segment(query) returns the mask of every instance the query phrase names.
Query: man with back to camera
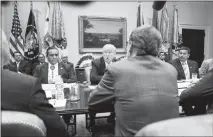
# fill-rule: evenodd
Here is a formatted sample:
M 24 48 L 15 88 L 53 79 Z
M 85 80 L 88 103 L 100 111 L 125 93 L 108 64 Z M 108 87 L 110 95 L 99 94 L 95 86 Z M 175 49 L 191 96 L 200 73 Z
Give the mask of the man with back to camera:
M 101 111 L 106 110 L 106 108 L 115 108 L 116 119 L 115 130 L 115 136 L 134 136 L 136 132 L 146 125 L 158 121 L 178 117 L 179 117 L 179 107 L 177 97 L 178 93 L 177 82 L 177 72 L 173 66 L 168 63 L 162 61 L 157 57 L 160 46 L 161 46 L 162 40 L 160 32 L 151 26 L 142 26 L 133 30 L 130 36 L 129 42 L 130 48 L 129 53 L 129 57 L 127 59 L 123 60 L 113 63 L 108 66 L 104 75 L 96 89 L 91 92 L 89 98 L 89 111 L 92 111 L 93 109 Z M 115 102 L 112 106 L 111 102 Z
M 42 89 L 41 84 L 39 80 L 31 76 L 25 75 L 20 74 L 5 70 L 3 70 L 1 65 L 1 74 L 2 78 L 1 91 L 1 110 L 4 110 L 19 111 L 31 113 L 36 115 L 43 120 L 47 130 L 47 137 L 65 137 L 66 135 L 66 131 L 65 124 L 64 122 L 56 112 L 52 105 L 50 104 L 49 103 L 46 97 L 45 93 Z M 3 31 L 2 32 L 2 43 L 1 50 L 2 64 L 9 62 L 9 48 L 7 40 L 6 42 L 6 37 Z
M 63 80 L 64 83 L 72 83 L 76 82 L 76 78 L 75 74 L 74 69 L 72 69 L 66 64 L 59 62 L 59 57 L 58 59 L 59 53 L 58 49 L 52 46 L 53 47 L 49 47 L 46 52 L 46 55 L 48 62 L 43 64 L 36 67 L 34 74 L 34 76 L 39 78 L 41 81 L 41 82 L 46 84 L 49 83 L 55 83 L 56 77 L 60 75 Z
M 187 47 L 181 47 L 179 50 L 178 54 L 178 58 L 175 59 L 168 62 L 171 64 L 175 67 L 178 73 L 177 79 L 180 80 L 187 79 L 191 79 L 192 77 L 192 73 L 197 73 L 198 76 L 198 66 L 197 62 L 193 61 L 188 59 L 190 55 L 190 49 Z
M 201 80 L 191 87 L 183 91 L 180 96 L 180 104 L 183 108 L 184 111 L 187 116 L 204 114 L 209 113 L 213 113 L 213 67 L 207 74 L 203 76 Z M 206 108 L 207 105 L 207 110 Z

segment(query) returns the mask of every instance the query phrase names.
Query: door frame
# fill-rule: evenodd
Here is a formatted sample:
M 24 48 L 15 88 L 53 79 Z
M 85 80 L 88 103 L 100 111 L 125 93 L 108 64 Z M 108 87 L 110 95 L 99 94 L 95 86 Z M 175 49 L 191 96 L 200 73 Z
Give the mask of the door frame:
M 181 35 L 182 33 L 182 29 L 192 29 L 203 30 L 205 31 L 204 44 L 204 54 L 205 58 L 203 59 L 208 59 L 208 55 L 209 57 L 208 52 L 210 48 L 209 45 L 209 25 L 202 25 L 188 24 L 180 24 L 179 27 L 179 31 Z

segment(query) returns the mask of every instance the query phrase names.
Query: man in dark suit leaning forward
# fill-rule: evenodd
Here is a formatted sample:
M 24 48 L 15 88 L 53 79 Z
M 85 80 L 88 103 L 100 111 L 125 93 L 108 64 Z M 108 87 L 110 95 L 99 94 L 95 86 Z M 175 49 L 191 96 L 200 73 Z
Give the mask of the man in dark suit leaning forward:
M 178 93 L 177 82 L 177 72 L 173 66 L 168 63 L 162 61 L 157 57 L 159 48 L 160 48 L 162 41 L 160 32 L 151 26 L 142 26 L 137 28 L 131 33 L 129 41 L 129 45 L 131 45 L 129 52 L 130 58 L 123 60 L 110 64 L 107 68 L 103 77 L 95 90 L 91 92 L 89 99 L 89 109 L 104 110 L 109 107 L 114 107 L 116 116 L 115 132 L 115 136 L 134 136 L 136 132 L 146 125 L 158 121 L 178 117 L 179 115 L 179 107 L 177 97 Z
M 66 131 L 65 124 L 64 122 L 56 112 L 52 105 L 50 104 L 49 103 L 46 97 L 45 93 L 42 89 L 40 81 L 34 77 L 5 70 L 2 69 L 3 66 L 1 66 L 2 87 L 1 88 L 1 110 L 5 110 L 18 111 L 30 113 L 37 115 L 38 117 L 42 119 L 46 127 L 47 131 L 47 137 L 65 137 L 66 135 Z M 5 33 L 1 32 L 3 37 L 2 42 L 1 50 L 2 64 L 9 62 L 9 50 L 8 41 L 7 43 Z
M 177 79 L 180 80 L 187 79 L 191 79 L 192 77 L 192 73 L 197 73 L 198 76 L 198 66 L 197 62 L 193 61 L 188 59 L 190 55 L 190 49 L 187 47 L 182 47 L 179 49 L 178 58 L 170 61 L 169 63 L 173 65 L 176 69 L 178 73 Z

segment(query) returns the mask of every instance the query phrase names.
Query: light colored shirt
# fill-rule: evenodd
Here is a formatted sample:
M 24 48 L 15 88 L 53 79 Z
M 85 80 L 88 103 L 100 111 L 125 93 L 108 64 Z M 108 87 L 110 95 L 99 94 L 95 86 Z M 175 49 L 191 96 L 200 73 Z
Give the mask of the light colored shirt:
M 20 62 L 16 62 L 17 68 L 18 71 L 19 67 Z
M 188 79 L 190 79 L 190 74 L 189 67 L 187 61 L 183 62 L 181 62 L 181 64 L 185 74 L 185 78 Z
M 49 84 L 51 80 L 52 81 L 54 82 L 56 77 L 58 76 L 58 63 L 57 63 L 54 65 L 53 65 L 49 63 L 48 64 L 48 82 Z M 51 66 L 54 66 L 54 68 L 52 71 Z

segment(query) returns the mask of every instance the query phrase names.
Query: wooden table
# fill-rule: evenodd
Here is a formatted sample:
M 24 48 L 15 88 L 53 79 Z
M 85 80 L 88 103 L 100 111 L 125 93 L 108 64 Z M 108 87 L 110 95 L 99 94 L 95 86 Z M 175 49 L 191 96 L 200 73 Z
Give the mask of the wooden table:
M 69 87 L 71 89 L 70 87 L 73 86 L 77 87 L 75 90 L 76 94 L 81 98 L 77 101 L 66 100 L 66 105 L 64 106 L 56 107 L 52 104 L 55 108 L 56 112 L 61 116 L 65 117 L 69 117 L 71 118 L 73 115 L 73 121 L 74 122 L 70 123 L 70 118 L 69 120 L 65 120 L 65 121 L 68 126 L 67 125 L 67 129 L 69 125 L 73 125 L 75 130 L 73 135 L 76 135 L 76 115 L 81 114 L 85 114 L 86 116 L 86 128 L 88 124 L 88 104 L 88 98 L 90 93 L 94 88 L 94 86 L 90 86 L 82 84 L 78 84 L 78 83 L 76 84 L 65 84 L 65 87 Z M 48 93 L 48 97 L 50 97 L 52 92 L 56 92 L 54 88 L 55 86 L 51 84 L 43 84 L 42 86 L 46 93 L 46 96 Z

